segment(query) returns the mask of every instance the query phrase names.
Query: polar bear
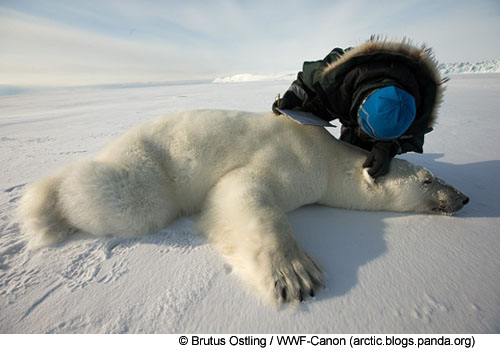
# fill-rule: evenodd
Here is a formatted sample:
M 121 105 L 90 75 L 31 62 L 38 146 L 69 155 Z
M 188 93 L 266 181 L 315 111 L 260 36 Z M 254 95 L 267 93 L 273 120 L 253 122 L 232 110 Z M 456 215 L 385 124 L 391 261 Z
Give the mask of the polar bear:
M 295 240 L 286 213 L 306 204 L 318 203 L 327 206 L 363 210 L 379 210 L 451 214 L 461 209 L 469 200 L 466 196 L 422 168 L 400 159 L 393 160 L 388 174 L 374 181 L 364 175 L 362 167 L 367 152 L 335 139 L 322 127 L 300 125 L 283 116 L 265 113 L 213 110 L 200 110 L 172 114 L 156 118 L 126 132 L 111 143 L 91 160 L 78 161 L 31 185 L 21 199 L 19 210 L 22 229 L 31 236 L 31 245 L 48 245 L 62 240 L 77 230 L 96 235 L 142 235 L 159 230 L 180 215 L 199 213 L 197 227 L 262 298 L 278 302 L 303 300 L 307 296 L 314 296 L 314 290 L 324 282 L 320 268 Z

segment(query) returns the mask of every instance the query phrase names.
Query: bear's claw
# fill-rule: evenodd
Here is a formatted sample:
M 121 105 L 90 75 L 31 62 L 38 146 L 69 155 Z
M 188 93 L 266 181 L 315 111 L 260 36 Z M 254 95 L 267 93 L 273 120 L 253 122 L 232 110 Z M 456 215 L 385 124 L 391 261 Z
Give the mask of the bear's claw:
M 273 258 L 274 267 L 275 273 L 274 290 L 275 297 L 278 302 L 283 302 L 296 301 L 303 302 L 308 294 L 311 297 L 315 297 L 315 293 L 314 288 L 323 285 L 323 277 L 321 272 L 315 262 L 302 250 L 293 260 L 285 260 L 281 257 Z

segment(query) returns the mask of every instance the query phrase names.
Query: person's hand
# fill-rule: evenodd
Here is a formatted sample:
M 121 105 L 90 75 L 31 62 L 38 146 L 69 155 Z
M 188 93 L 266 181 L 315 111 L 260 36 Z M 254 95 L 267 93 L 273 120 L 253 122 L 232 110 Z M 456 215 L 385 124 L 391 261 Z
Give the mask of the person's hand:
M 281 114 L 280 112 L 276 110 L 276 108 L 285 109 L 292 109 L 296 107 L 301 106 L 302 102 L 302 100 L 293 92 L 289 90 L 290 91 L 286 91 L 284 95 L 280 98 L 275 101 L 272 106 L 272 111 L 277 115 Z
M 393 155 L 390 143 L 377 143 L 372 149 L 364 163 L 362 168 L 369 168 L 368 171 L 369 175 L 375 178 L 382 176 L 388 173 L 390 165 L 391 160 L 394 155 Z

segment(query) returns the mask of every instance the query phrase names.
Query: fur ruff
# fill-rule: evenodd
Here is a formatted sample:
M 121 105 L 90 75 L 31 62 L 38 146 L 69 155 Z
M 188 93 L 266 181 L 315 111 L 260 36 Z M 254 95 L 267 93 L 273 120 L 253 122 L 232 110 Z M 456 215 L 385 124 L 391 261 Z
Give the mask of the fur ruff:
M 385 37 L 379 36 L 372 36 L 368 41 L 361 45 L 348 51 L 340 58 L 326 67 L 322 74 L 324 76 L 336 68 L 339 67 L 355 57 L 373 54 L 383 52 L 391 54 L 403 55 L 418 64 L 425 69 L 436 85 L 436 98 L 432 112 L 430 117 L 428 127 L 432 126 L 436 121 L 438 110 L 442 103 L 445 89 L 444 84 L 450 79 L 441 77 L 439 69 L 439 64 L 434 55 L 432 49 L 424 44 L 419 46 L 415 44 L 408 38 L 404 38 L 401 40 L 389 40 Z

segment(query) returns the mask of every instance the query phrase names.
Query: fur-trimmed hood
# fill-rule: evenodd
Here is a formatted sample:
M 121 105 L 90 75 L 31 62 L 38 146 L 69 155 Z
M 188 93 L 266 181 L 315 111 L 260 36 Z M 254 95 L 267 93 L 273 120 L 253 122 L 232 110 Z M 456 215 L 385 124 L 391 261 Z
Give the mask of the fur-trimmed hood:
M 436 89 L 435 101 L 427 124 L 430 128 L 434 124 L 437 116 L 437 112 L 442 102 L 445 88 L 444 83 L 449 80 L 440 76 L 439 65 L 433 54 L 432 49 L 424 45 L 417 46 L 410 40 L 405 38 L 399 41 L 392 41 L 379 36 L 372 36 L 368 41 L 361 45 L 346 51 L 339 59 L 330 64 L 323 70 L 322 74 L 323 78 L 333 71 L 361 57 L 368 57 L 380 54 L 393 55 L 403 57 L 415 64 L 421 70 L 434 82 Z

